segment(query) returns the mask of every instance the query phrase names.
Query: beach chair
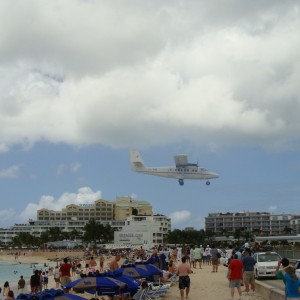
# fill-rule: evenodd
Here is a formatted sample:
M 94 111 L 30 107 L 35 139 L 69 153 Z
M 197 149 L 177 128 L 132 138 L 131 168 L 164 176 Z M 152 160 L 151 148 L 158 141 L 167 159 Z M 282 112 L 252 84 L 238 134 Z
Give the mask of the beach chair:
M 170 284 L 170 286 L 173 286 L 177 280 L 177 276 L 176 272 L 174 273 L 173 273 L 171 277 L 166 281 L 166 284 Z
M 146 294 L 148 298 L 145 299 L 159 299 L 167 294 L 170 289 L 170 284 L 163 284 L 157 285 L 153 283 L 150 283 L 149 285 L 149 289 L 147 290 L 147 294 Z

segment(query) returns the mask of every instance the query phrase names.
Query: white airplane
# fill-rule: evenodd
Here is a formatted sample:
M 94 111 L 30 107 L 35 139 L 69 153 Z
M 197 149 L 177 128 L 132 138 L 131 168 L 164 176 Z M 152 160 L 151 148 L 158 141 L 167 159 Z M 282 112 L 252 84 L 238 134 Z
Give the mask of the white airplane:
M 214 179 L 219 177 L 217 173 L 210 172 L 204 168 L 200 167 L 196 164 L 188 163 L 187 155 L 175 155 L 174 158 L 175 162 L 175 166 L 167 167 L 146 167 L 139 151 L 135 149 L 130 149 L 130 155 L 131 169 L 136 172 L 157 176 L 172 178 L 178 179 L 179 185 L 184 185 L 184 179 L 207 180 L 205 185 L 210 185 L 210 179 Z

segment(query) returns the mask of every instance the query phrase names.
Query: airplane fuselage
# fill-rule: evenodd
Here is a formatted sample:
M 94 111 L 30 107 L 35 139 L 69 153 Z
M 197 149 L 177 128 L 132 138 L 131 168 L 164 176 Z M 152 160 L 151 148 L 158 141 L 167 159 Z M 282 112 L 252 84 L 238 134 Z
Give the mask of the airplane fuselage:
M 193 166 L 189 166 L 187 167 L 146 167 L 142 170 L 135 170 L 138 172 L 147 174 L 155 176 L 159 176 L 163 177 L 181 179 L 202 179 L 207 180 L 217 178 L 219 177 L 218 174 L 211 172 L 208 171 L 204 168 Z

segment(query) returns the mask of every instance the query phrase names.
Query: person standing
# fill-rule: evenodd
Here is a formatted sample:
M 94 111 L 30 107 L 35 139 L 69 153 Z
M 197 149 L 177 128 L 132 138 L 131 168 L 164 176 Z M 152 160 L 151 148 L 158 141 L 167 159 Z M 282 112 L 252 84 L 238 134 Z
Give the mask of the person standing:
M 243 264 L 241 260 L 239 260 L 237 255 L 235 254 L 231 262 L 228 267 L 228 272 L 227 277 L 229 281 L 229 286 L 231 290 L 231 299 L 233 300 L 234 298 L 234 289 L 237 288 L 240 298 L 241 300 L 242 293 L 241 288 L 242 272 L 243 268 Z
M 285 285 L 286 299 L 289 300 L 299 299 L 300 298 L 299 293 L 299 286 L 300 282 L 295 273 L 295 269 L 293 266 L 289 265 L 290 266 L 285 267 L 282 269 L 282 273 L 284 277 L 285 281 Z
M 211 249 L 209 245 L 208 244 L 204 251 L 204 255 L 203 255 L 205 258 L 206 264 L 209 265 L 211 264 Z
M 7 280 L 4 284 L 3 289 L 3 296 L 7 297 L 8 295 L 8 293 L 10 290 L 9 282 Z
M 40 280 L 39 271 L 37 270 L 35 270 L 33 275 L 31 276 L 30 281 L 31 293 L 35 294 L 39 292 L 40 288 Z
M 195 260 L 194 253 L 195 247 L 196 246 L 192 245 L 190 251 L 190 266 L 193 268 L 195 268 Z
M 100 257 L 100 261 L 99 264 L 100 262 L 100 267 L 99 271 L 102 272 L 104 272 L 104 263 L 105 259 L 103 255 L 101 255 Z
M 56 282 L 56 288 L 59 288 L 60 278 L 60 272 L 58 268 L 58 266 L 56 266 L 53 273 L 55 284 Z
M 184 292 L 185 290 L 186 297 L 187 299 L 189 294 L 190 288 L 190 279 L 189 274 L 194 272 L 190 269 L 190 265 L 186 263 L 186 258 L 185 256 L 181 258 L 182 263 L 178 266 L 177 273 L 178 277 L 179 275 L 179 287 L 181 298 L 181 300 L 185 299 L 184 298 Z
M 201 247 L 200 249 L 201 245 L 200 247 L 196 247 L 194 250 L 194 254 L 195 268 L 197 268 L 197 261 L 199 264 L 200 270 L 202 267 L 202 255 L 203 251 L 201 254 Z
M 214 246 L 216 245 L 212 245 L 212 247 L 210 251 L 212 264 L 212 272 L 217 272 L 218 270 L 219 261 L 218 254 L 218 249 Z
M 119 267 L 119 263 L 118 263 L 120 260 L 120 255 L 116 255 L 114 259 L 111 261 L 110 266 L 110 271 L 114 271 L 118 269 Z
M 25 285 L 25 281 L 23 277 L 24 276 L 20 276 L 20 278 L 18 282 L 18 291 L 19 293 L 23 293 L 24 291 Z
M 250 285 L 253 292 L 255 292 L 255 280 L 254 267 L 256 263 L 256 260 L 251 256 L 250 256 L 248 251 L 244 251 L 244 256 L 242 257 L 243 269 L 243 280 L 245 287 L 245 291 L 247 294 L 250 290 L 249 289 L 249 285 Z
M 61 283 L 61 285 L 64 286 L 71 282 L 71 273 L 72 265 L 68 260 L 67 258 L 64 258 L 64 262 L 63 263 L 60 267 L 61 279 L 60 277 Z
M 96 270 L 97 263 L 93 256 L 90 257 L 89 266 L 89 272 L 90 272 L 94 273 Z

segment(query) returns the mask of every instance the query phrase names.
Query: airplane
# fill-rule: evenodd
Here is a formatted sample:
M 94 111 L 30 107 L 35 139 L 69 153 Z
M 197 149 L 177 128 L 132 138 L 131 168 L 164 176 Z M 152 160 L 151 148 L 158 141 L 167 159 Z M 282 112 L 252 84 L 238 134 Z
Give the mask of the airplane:
M 174 156 L 175 166 L 167 167 L 146 167 L 139 151 L 135 149 L 130 149 L 130 156 L 131 168 L 133 171 L 150 175 L 172 178 L 178 179 L 179 185 L 182 186 L 184 185 L 184 179 L 207 180 L 205 185 L 210 185 L 210 179 L 214 179 L 219 177 L 219 175 L 213 172 L 208 171 L 204 168 L 198 166 L 198 164 L 192 163 L 188 163 L 187 155 L 182 154 Z

